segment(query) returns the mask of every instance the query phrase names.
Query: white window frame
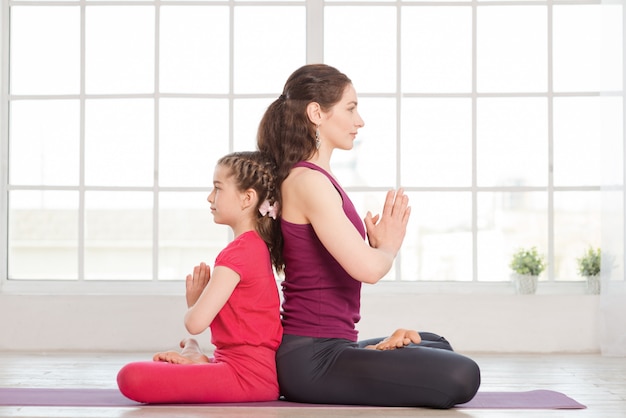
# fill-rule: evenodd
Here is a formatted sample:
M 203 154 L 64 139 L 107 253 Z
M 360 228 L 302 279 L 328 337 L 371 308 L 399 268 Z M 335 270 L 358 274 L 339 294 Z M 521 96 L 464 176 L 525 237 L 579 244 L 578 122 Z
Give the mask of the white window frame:
M 0 106 L 0 215 L 0 293 L 68 293 L 72 294 L 95 293 L 114 293 L 169 294 L 182 293 L 179 282 L 162 282 L 155 279 L 146 282 L 86 281 L 82 279 L 69 281 L 7 281 L 7 261 L 8 257 L 7 238 L 7 193 L 10 188 L 7 183 L 8 171 L 8 86 L 9 44 L 8 36 L 10 0 L 2 0 L 2 7 L 0 11 L 0 20 L 2 24 L 1 42 L 0 91 L 1 95 Z M 481 188 L 476 185 L 476 139 L 475 118 L 476 100 L 481 97 L 506 97 L 506 94 L 492 94 L 484 95 L 476 92 L 476 8 L 488 5 L 527 5 L 529 1 L 519 0 L 510 1 L 452 2 L 445 4 L 471 7 L 473 11 L 473 60 L 474 64 L 472 92 L 467 95 L 473 101 L 474 127 L 472 137 L 474 153 L 472 186 L 466 189 L 472 193 L 473 207 L 473 269 L 471 282 L 404 282 L 398 281 L 381 283 L 388 290 L 406 292 L 485 292 L 508 293 L 510 285 L 504 282 L 492 283 L 481 283 L 477 278 L 477 263 L 476 194 L 481 191 L 520 191 L 515 188 Z M 323 0 L 307 0 L 307 62 L 323 62 L 323 24 L 324 6 L 331 7 L 338 5 L 372 5 L 372 2 L 335 2 L 324 4 Z M 547 186 L 527 190 L 548 191 L 548 229 L 548 276 L 553 277 L 551 260 L 554 244 L 553 217 L 553 193 L 559 191 L 574 190 L 595 190 L 600 191 L 600 187 L 555 187 L 551 176 Z M 547 293 L 583 293 L 583 284 L 576 282 L 553 282 L 541 284 Z M 602 4 L 602 0 L 579 0 L 567 1 L 541 0 L 532 3 L 539 4 L 547 4 L 550 11 L 553 4 Z M 549 62 L 550 83 L 547 95 L 550 109 L 553 97 L 566 96 L 570 93 L 557 94 L 552 91 L 551 80 L 552 67 Z M 381 5 L 392 5 L 425 4 L 425 2 L 406 2 L 402 3 L 380 2 Z M 583 96 L 600 96 L 601 92 L 579 94 Z M 54 2 L 34 2 L 28 4 L 54 5 Z M 428 188 L 427 191 L 445 191 L 445 188 Z M 551 36 L 548 40 L 548 51 L 551 57 Z M 360 191 L 364 189 L 348 187 L 348 191 Z M 424 189 L 407 187 L 408 191 L 419 191 Z M 77 2 L 83 7 L 88 2 L 81 0 Z M 437 97 L 437 94 L 425 94 L 424 97 Z M 396 91 L 396 98 L 400 101 L 401 93 Z M 398 64 L 397 68 L 399 81 L 401 68 Z M 549 132 L 549 140 L 552 145 L 552 132 Z M 233 2 L 224 2 L 228 4 L 233 8 Z M 442 3 L 432 2 L 431 5 L 438 5 Z M 152 4 L 150 1 L 140 4 Z M 523 93 L 515 96 L 524 97 Z M 620 95 L 624 92 L 613 92 Z M 624 3 L 620 0 L 616 0 L 620 4 Z M 626 238 L 626 230 L 622 233 Z

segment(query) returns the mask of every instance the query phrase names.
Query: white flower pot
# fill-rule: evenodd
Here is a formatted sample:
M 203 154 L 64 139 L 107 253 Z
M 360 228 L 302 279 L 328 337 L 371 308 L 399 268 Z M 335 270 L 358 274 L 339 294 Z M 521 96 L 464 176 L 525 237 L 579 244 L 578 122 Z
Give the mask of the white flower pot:
M 598 275 L 590 276 L 585 276 L 587 285 L 586 288 L 586 293 L 589 294 L 600 294 L 601 284 L 601 277 L 599 273 Z
M 525 275 L 514 273 L 510 276 L 515 286 L 516 294 L 534 294 L 537 288 L 538 276 L 532 275 Z

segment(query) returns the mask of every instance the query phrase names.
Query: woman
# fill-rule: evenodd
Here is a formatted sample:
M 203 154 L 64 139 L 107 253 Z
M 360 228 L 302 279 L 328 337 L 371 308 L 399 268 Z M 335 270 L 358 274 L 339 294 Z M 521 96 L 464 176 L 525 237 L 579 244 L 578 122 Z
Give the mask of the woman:
M 376 283 L 389 271 L 403 241 L 410 212 L 408 198 L 401 190 L 388 192 L 381 217 L 367 212 L 363 224 L 352 203 L 331 172 L 330 161 L 334 149 L 349 150 L 364 123 L 357 110 L 358 102 L 356 92 L 349 78 L 329 65 L 304 65 L 290 76 L 280 97 L 269 106 L 260 123 L 257 141 L 259 150 L 273 156 L 278 168 L 277 182 L 280 191 L 281 225 L 282 233 L 274 247 L 283 248 L 282 259 L 276 260 L 275 267 L 284 270 L 282 317 L 284 335 L 276 357 L 281 394 L 288 400 L 298 402 L 446 408 L 469 401 L 475 394 L 480 384 L 480 371 L 475 362 L 454 352 L 446 340 L 437 335 L 400 329 L 387 338 L 358 343 L 355 325 L 359 319 L 361 283 Z

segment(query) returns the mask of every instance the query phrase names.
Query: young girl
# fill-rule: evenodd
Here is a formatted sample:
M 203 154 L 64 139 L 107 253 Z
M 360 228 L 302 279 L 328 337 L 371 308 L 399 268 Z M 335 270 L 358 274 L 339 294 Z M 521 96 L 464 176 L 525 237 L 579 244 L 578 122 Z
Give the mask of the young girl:
M 279 314 L 279 297 L 271 262 L 276 259 L 275 236 L 279 231 L 276 221 L 277 208 L 275 182 L 275 165 L 260 152 L 240 152 L 224 156 L 218 162 L 214 172 L 213 189 L 207 198 L 215 223 L 228 225 L 234 233 L 234 240 L 217 256 L 212 274 L 205 263 L 198 265 L 186 279 L 186 296 L 188 307 L 184 320 L 187 330 L 195 336 L 210 327 L 212 342 L 215 346 L 214 356 L 210 358 L 203 354 L 194 338 L 181 341 L 182 351 L 157 353 L 152 362 L 134 362 L 123 367 L 118 374 L 117 380 L 120 391 L 128 398 L 145 403 L 200 403 L 265 401 L 276 400 L 279 396 L 275 362 L 275 353 L 281 340 L 282 330 Z
M 360 320 L 360 292 L 362 283 L 376 283 L 389 271 L 403 241 L 410 212 L 407 196 L 401 190 L 388 192 L 381 217 L 367 212 L 363 223 L 349 198 L 332 173 L 330 162 L 334 149 L 349 150 L 364 122 L 358 112 L 356 91 L 348 77 L 332 67 L 322 64 L 302 66 L 289 77 L 280 96 L 268 107 L 259 127 L 257 148 L 272 155 L 278 167 L 278 186 L 280 193 L 282 234 L 273 247 L 283 248 L 277 267 L 285 266 L 282 314 L 284 336 L 277 354 L 278 375 L 281 391 L 287 400 L 300 402 L 446 408 L 469 401 L 475 394 L 480 384 L 480 371 L 475 361 L 454 352 L 444 337 L 399 328 L 387 338 L 358 342 L 355 324 Z

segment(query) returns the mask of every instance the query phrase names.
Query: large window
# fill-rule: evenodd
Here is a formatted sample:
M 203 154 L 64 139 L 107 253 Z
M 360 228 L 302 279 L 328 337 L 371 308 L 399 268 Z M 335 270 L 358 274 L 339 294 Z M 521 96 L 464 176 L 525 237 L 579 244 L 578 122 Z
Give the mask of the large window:
M 600 247 L 601 219 L 601 131 L 607 124 L 622 134 L 622 3 L 604 4 L 594 1 L 457 1 L 453 2 L 387 1 L 178 1 L 2 0 L 2 173 L 2 281 L 50 280 L 75 281 L 125 280 L 158 281 L 182 279 L 199 260 L 210 263 L 230 238 L 227 227 L 213 225 L 206 201 L 215 161 L 226 152 L 255 148 L 256 127 L 266 106 L 279 95 L 289 73 L 305 63 L 322 61 L 340 69 L 354 81 L 365 123 L 352 152 L 336 152 L 333 169 L 362 211 L 380 212 L 386 189 L 404 187 L 410 196 L 413 212 L 404 246 L 387 281 L 508 281 L 510 255 L 518 248 L 536 246 L 549 262 L 544 281 L 577 281 L 576 260 L 589 246 Z

